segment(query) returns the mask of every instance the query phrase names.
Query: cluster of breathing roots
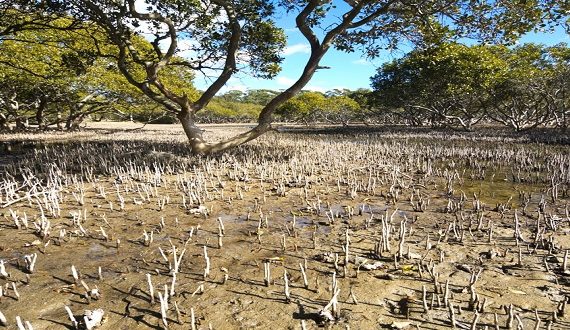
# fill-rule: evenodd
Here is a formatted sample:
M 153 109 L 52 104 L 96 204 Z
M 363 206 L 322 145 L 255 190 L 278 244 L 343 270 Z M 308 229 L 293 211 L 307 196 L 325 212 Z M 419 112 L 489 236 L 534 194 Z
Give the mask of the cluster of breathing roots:
M 0 165 L 0 184 L 0 325 L 29 329 L 66 324 L 75 329 L 92 329 L 107 324 L 172 328 L 266 327 L 279 320 L 278 327 L 294 324 L 304 329 L 315 324 L 360 328 L 373 324 L 399 328 L 413 327 L 496 328 L 516 329 L 567 328 L 568 260 L 570 221 L 568 202 L 570 189 L 570 155 L 565 148 L 500 141 L 426 139 L 401 136 L 273 134 L 219 156 L 199 157 L 189 155 L 183 142 L 101 141 L 47 145 Z M 249 297 L 252 309 L 273 309 L 276 317 L 261 313 L 238 317 L 240 310 L 232 307 L 240 295 Z M 39 298 L 56 305 L 48 318 L 40 315 L 40 303 Z M 91 258 L 94 249 L 102 250 L 96 259 Z

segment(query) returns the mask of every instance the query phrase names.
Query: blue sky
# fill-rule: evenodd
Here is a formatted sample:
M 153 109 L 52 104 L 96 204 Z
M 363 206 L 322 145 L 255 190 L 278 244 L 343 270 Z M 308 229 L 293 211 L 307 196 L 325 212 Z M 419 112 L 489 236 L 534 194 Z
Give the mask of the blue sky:
M 404 51 L 384 52 L 378 58 L 371 60 L 366 59 L 360 52 L 346 53 L 331 49 L 325 56 L 319 65 L 332 67 L 331 68 L 317 71 L 305 89 L 324 92 L 328 90 L 345 88 L 353 90 L 360 88 L 369 88 L 370 78 L 382 64 L 404 55 Z M 222 90 L 221 93 L 231 90 L 264 89 L 280 90 L 289 87 L 299 76 L 309 56 L 309 44 L 295 27 L 294 18 L 285 15 L 277 23 L 285 30 L 287 38 L 287 45 L 283 53 L 284 60 L 282 64 L 282 71 L 273 79 L 268 80 L 262 79 L 256 79 L 244 74 L 234 75 Z M 531 33 L 524 36 L 518 43 L 532 42 L 552 45 L 562 42 L 570 43 L 570 38 L 562 29 L 558 29 L 553 33 Z M 208 80 L 198 76 L 195 80 L 196 87 L 203 90 L 209 85 Z

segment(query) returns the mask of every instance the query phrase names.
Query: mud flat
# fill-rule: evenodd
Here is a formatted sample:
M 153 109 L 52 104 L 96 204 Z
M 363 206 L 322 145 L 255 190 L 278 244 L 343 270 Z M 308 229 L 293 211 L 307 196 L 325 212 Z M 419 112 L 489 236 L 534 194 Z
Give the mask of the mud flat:
M 180 329 L 312 329 L 320 327 L 335 329 L 442 329 L 454 327 L 460 329 L 570 329 L 570 310 L 566 309 L 570 271 L 568 266 L 569 234 L 570 153 L 567 145 L 531 143 L 523 139 L 450 133 L 394 132 L 331 134 L 305 132 L 273 133 L 222 155 L 207 157 L 189 156 L 181 129 L 150 125 L 142 129 L 124 130 L 95 127 L 75 135 L 0 136 L 5 145 L 0 166 L 0 321 L 9 329 L 18 329 L 17 317 L 25 328 L 28 321 L 34 329 L 91 328 L 110 329 L 159 328 Z M 213 136 L 240 131 L 240 126 L 206 127 L 206 133 Z

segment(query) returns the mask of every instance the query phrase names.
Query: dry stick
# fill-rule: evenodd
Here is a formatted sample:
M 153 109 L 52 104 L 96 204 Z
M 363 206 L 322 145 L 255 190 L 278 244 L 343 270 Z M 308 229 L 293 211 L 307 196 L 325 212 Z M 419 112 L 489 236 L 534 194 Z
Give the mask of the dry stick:
M 538 309 L 535 309 L 535 321 L 536 319 L 534 330 L 539 330 L 540 328 L 541 320 L 538 313 Z
M 0 310 L 0 325 L 3 326 L 7 326 L 7 320 L 3 313 Z
M 479 319 L 479 315 L 480 316 L 478 312 L 476 311 L 475 310 L 474 317 L 474 318 L 471 325 L 470 330 L 476 330 L 477 323 Z
M 180 254 L 181 255 L 177 258 L 179 259 L 174 258 L 174 269 L 176 273 L 178 273 L 180 269 L 181 261 L 186 251 L 186 248 L 184 248 Z
M 453 304 L 450 302 L 448 306 L 449 316 L 450 321 L 452 328 L 456 329 L 456 323 L 455 312 Z
M 338 311 L 338 295 L 340 294 L 340 290 L 341 289 L 337 288 L 328 304 L 321 310 L 321 314 L 325 314 L 325 315 L 330 312 L 327 311 L 332 307 L 333 311 L 333 315 L 337 313 Z
M 312 233 L 312 237 L 313 249 L 316 249 L 317 248 L 317 244 L 316 231 L 313 231 Z
M 471 277 L 469 283 L 469 287 L 468 287 L 470 294 L 469 307 L 471 310 L 475 310 L 478 302 L 479 301 L 478 296 L 475 289 L 475 284 L 479 278 L 480 274 L 481 274 L 483 269 L 478 269 L 480 270 L 476 273 L 474 269 L 472 273 L 471 272 Z
M 421 261 L 418 261 L 418 272 L 420 279 L 423 279 L 423 266 Z
M 429 310 L 427 302 L 427 293 L 426 286 L 424 285 L 422 285 L 422 299 L 423 303 L 424 313 L 428 313 Z
M 334 256 L 334 265 L 335 271 L 338 271 L 339 270 L 338 261 L 339 260 L 338 253 L 335 253 Z
M 196 322 L 195 313 L 193 308 L 190 309 L 191 315 L 191 328 L 192 330 L 196 330 L 197 328 Z
M 520 330 L 524 329 L 524 326 L 520 317 L 517 313 L 515 317 L 517 321 L 517 329 L 522 329 Z
M 219 226 L 219 230 L 222 235 L 225 235 L 225 228 L 221 217 L 218 217 L 217 222 L 218 220 Z
M 337 318 L 340 312 L 338 308 L 338 294 L 334 295 L 333 293 L 332 306 L 332 312 L 334 317 Z M 336 272 L 333 272 L 332 277 L 332 293 L 336 292 L 340 293 L 340 288 L 338 287 L 338 283 L 336 275 Z
M 228 269 L 224 267 L 221 267 L 221 271 L 225 274 L 224 275 L 223 279 L 222 284 L 226 284 L 229 278 Z
M 568 260 L 569 250 L 566 250 L 564 256 L 562 268 L 562 272 L 565 273 L 567 268 Z
M 485 297 L 479 308 L 479 313 L 484 313 L 487 305 L 487 297 Z
M 73 314 L 71 310 L 68 306 L 64 306 L 65 310 L 67 311 L 68 315 L 69 318 L 72 323 L 74 329 L 78 329 L 78 323 Z
M 178 253 L 176 246 L 175 247 L 171 241 L 170 241 L 173 258 L 173 263 L 170 262 L 168 258 L 163 252 L 161 248 L 159 246 L 159 250 L 165 260 L 168 264 L 169 268 L 169 272 L 170 274 L 174 274 L 177 273 L 177 268 L 176 270 L 177 264 L 177 251 Z
M 308 289 L 309 285 L 305 269 L 304 270 L 303 264 L 299 263 L 300 268 L 304 285 L 305 289 Z
M 358 301 L 353 291 L 353 287 L 351 285 L 350 290 L 350 295 L 352 300 L 355 305 L 358 305 Z
M 399 268 L 398 258 L 398 254 L 394 254 L 394 266 L 396 270 Z
M 208 256 L 207 251 L 207 247 L 205 244 L 203 248 L 204 250 L 204 256 L 206 264 L 205 266 L 204 273 L 204 280 L 206 280 L 209 275 L 210 271 L 210 259 Z
M 74 265 L 71 266 L 72 277 L 73 277 L 76 284 L 78 284 L 79 280 L 79 276 L 77 271 Z
M 104 237 L 105 241 L 109 241 L 109 237 L 106 233 L 102 226 L 100 226 L 100 231 L 102 236 Z
M 546 272 L 550 273 L 551 271 L 549 265 L 548 266 L 547 256 L 545 255 L 543 259 L 543 261 L 545 268 Z
M 506 323 L 506 328 L 508 329 L 512 329 L 514 320 L 514 315 L 513 304 L 510 304 L 508 308 L 505 307 L 506 311 L 507 311 L 508 317 Z
M 285 252 L 286 250 L 286 237 L 283 233 L 281 243 L 282 251 Z
M 269 262 L 264 262 L 264 283 L 267 288 L 269 286 L 271 281 L 270 264 Z
M 183 324 L 182 316 L 176 301 L 174 301 L 174 303 L 177 319 L 177 323 L 179 324 Z
M 20 295 L 18 291 L 17 292 L 17 288 L 15 282 L 11 282 L 12 289 L 14 292 L 16 300 L 19 300 L 20 299 Z
M 517 209 L 514 209 L 514 218 L 515 224 L 514 229 L 513 238 L 515 238 L 516 244 L 516 246 L 519 246 L 520 240 L 520 223 L 519 221 Z
M 447 279 L 445 284 L 444 295 L 444 306 L 447 307 L 448 307 L 449 301 L 449 279 Z
M 5 267 L 5 261 L 0 259 L 0 278 L 5 278 L 3 279 L 10 277 L 10 274 L 8 274 Z
M 176 273 L 173 273 L 172 276 L 172 281 L 170 291 L 170 296 L 174 296 L 175 294 L 175 289 L 176 277 Z
M 16 316 L 16 320 L 17 326 L 19 330 L 26 330 L 26 329 L 20 317 L 21 316 Z
M 87 295 L 89 291 L 90 293 L 90 289 L 86 283 L 82 280 L 80 280 L 80 283 L 82 287 L 83 287 L 86 292 Z
M 24 256 L 24 260 L 26 264 L 26 269 L 29 273 L 33 273 L 35 265 L 37 258 L 37 253 L 32 253 L 34 254 L 26 255 Z
M 349 230 L 350 229 L 346 228 L 345 235 L 345 257 L 344 266 L 348 267 L 349 261 L 349 249 L 350 241 L 349 234 Z M 346 276 L 346 271 L 345 274 Z
M 434 293 L 440 293 L 439 288 L 439 283 L 438 281 L 439 277 L 439 273 L 437 272 L 433 272 L 433 277 Z
M 225 229 L 221 218 L 219 216 L 218 221 L 218 225 L 219 223 L 218 230 L 218 248 L 221 249 L 223 245 L 222 239 L 225 233 Z
M 404 246 L 405 242 L 406 228 L 406 218 L 405 218 L 401 221 L 400 228 L 400 240 L 398 248 L 397 258 L 400 260 L 402 259 L 403 255 Z
M 289 303 L 291 302 L 289 288 L 289 281 L 287 275 L 287 271 L 288 270 L 284 269 L 284 288 L 285 300 L 288 304 Z
M 170 262 L 168 258 L 160 246 L 158 248 L 160 254 L 166 262 L 167 263 L 170 265 Z M 173 253 L 175 254 L 176 253 L 176 249 L 173 249 Z M 176 257 L 175 258 L 176 260 Z
M 168 311 L 167 302 L 168 296 L 163 296 L 161 292 L 159 291 L 158 293 L 160 304 L 161 317 L 163 325 L 166 327 L 164 328 L 168 328 L 167 315 L 167 309 Z
M 564 317 L 567 300 L 565 296 L 564 299 L 562 302 L 561 301 L 557 307 L 557 315 L 560 317 Z
M 154 295 L 154 289 L 153 285 L 151 281 L 151 275 L 147 273 L 146 275 L 149 288 L 150 303 L 153 304 L 154 304 L 155 300 Z
M 382 241 L 383 245 L 382 252 L 390 252 L 391 248 L 390 243 L 390 234 L 392 227 L 388 221 L 388 215 L 386 214 L 382 219 Z

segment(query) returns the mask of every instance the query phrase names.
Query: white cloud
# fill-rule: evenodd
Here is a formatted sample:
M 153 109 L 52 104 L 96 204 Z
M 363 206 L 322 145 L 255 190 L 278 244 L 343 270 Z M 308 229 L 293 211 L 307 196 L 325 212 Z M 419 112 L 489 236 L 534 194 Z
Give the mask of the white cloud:
M 365 59 L 360 59 L 353 61 L 350 63 L 360 65 L 364 65 L 369 66 L 367 65 L 371 65 L 373 64 L 369 61 Z
M 338 86 L 324 87 L 320 85 L 308 84 L 302 89 L 305 90 L 314 91 L 324 93 L 337 89 L 339 90 L 350 89 L 345 86 Z
M 232 90 L 238 90 L 244 92 L 248 89 L 246 85 L 239 83 L 235 84 L 233 84 L 225 86 L 222 88 L 221 93 L 223 93 Z
M 283 49 L 282 54 L 284 56 L 289 56 L 298 53 L 302 53 L 306 54 L 310 53 L 310 47 L 308 44 L 302 43 L 298 43 L 300 44 L 296 44 L 288 46 Z
M 325 88 L 321 86 L 314 85 L 308 84 L 310 85 L 307 85 L 302 89 L 305 90 L 319 92 L 324 93 L 329 90 L 329 88 Z
M 284 76 L 280 76 L 276 78 L 276 80 L 277 84 L 283 86 L 290 86 L 295 83 L 295 80 Z
M 147 6 L 148 8 L 148 4 L 146 1 L 142 0 L 136 0 L 135 3 L 135 8 L 138 12 L 143 13 L 148 13 Z
M 185 38 L 179 38 L 177 45 L 177 53 L 176 55 L 186 59 L 191 59 L 197 57 L 197 53 L 194 49 L 196 48 L 197 43 L 193 40 Z M 165 44 L 160 43 L 161 49 L 166 50 L 170 44 L 170 40 L 163 40 Z

